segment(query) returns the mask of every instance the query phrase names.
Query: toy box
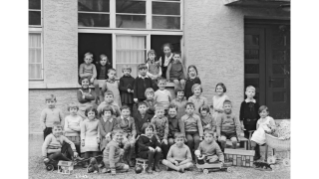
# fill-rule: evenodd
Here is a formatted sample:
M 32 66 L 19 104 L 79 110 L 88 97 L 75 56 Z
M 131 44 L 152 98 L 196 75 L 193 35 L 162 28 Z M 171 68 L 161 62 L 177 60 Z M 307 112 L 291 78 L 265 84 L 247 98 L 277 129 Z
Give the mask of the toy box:
M 232 165 L 235 166 L 252 167 L 253 167 L 253 161 L 254 163 L 253 157 L 254 159 L 255 151 L 253 150 L 249 150 L 231 149 L 227 149 L 226 147 L 224 154 L 225 152 L 225 162 L 232 162 Z
M 74 169 L 74 165 L 72 161 L 59 161 L 58 164 L 58 173 L 65 174 L 70 174 L 72 173 Z

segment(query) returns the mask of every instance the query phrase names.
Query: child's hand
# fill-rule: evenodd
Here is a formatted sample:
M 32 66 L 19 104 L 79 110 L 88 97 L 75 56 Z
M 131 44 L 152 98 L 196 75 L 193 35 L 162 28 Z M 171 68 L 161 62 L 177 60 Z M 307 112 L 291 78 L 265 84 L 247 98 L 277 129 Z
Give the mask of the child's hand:
M 75 158 L 78 157 L 78 154 L 75 150 L 74 152 L 74 156 Z
M 138 100 L 139 99 L 135 98 L 133 99 L 136 104 L 138 101 Z
M 173 163 L 177 166 L 179 166 L 179 163 L 180 162 L 176 161 Z
M 200 136 L 200 141 L 204 140 L 203 139 L 203 136 Z
M 150 151 L 155 151 L 155 149 L 151 147 L 148 147 Z
M 198 157 L 201 155 L 200 152 L 200 150 L 195 150 L 194 154 Z
M 44 157 L 44 163 L 48 163 L 50 160 L 50 159 L 46 157 L 45 159 Z
M 162 142 L 167 145 L 168 143 L 167 139 L 163 139 Z
M 156 147 L 156 149 L 155 149 L 157 152 L 161 152 L 161 148 L 160 147 Z
M 85 95 L 83 93 L 82 98 L 83 99 L 85 99 Z
M 127 89 L 127 92 L 130 93 L 132 91 L 129 89 Z
M 241 128 L 244 132 L 246 130 L 243 124 L 241 124 Z
M 94 78 L 91 78 L 90 81 L 92 84 L 94 82 Z

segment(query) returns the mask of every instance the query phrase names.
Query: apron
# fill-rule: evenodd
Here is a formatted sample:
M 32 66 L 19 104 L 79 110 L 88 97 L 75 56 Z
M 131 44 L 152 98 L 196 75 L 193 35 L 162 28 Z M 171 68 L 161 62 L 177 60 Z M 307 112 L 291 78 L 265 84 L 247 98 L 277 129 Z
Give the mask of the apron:
M 107 90 L 108 90 L 112 91 L 114 95 L 114 103 L 118 105 L 120 108 L 121 106 L 121 101 L 119 89 L 118 82 L 116 81 L 112 83 L 110 83 L 107 81 L 106 80 Z

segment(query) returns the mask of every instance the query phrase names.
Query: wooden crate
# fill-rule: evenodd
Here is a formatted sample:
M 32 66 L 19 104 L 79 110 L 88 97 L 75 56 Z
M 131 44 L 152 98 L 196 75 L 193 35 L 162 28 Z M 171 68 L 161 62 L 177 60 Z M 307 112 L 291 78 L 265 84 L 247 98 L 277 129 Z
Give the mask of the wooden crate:
M 250 150 L 232 149 L 227 149 L 226 147 L 224 154 L 225 152 L 225 162 L 231 162 L 233 166 L 251 167 L 253 166 L 253 158 L 255 154 L 255 152 L 254 150 Z

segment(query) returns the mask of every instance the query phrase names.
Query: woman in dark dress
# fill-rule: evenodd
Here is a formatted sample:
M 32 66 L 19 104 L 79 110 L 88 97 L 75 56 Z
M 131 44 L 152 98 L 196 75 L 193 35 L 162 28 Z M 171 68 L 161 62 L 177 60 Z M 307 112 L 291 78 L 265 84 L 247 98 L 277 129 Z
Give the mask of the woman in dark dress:
M 159 60 L 162 68 L 162 77 L 165 78 L 166 78 L 166 72 L 168 67 L 171 62 L 173 57 L 173 52 L 172 54 L 173 49 L 172 45 L 169 43 L 165 43 L 162 48 L 163 52 L 163 55 L 161 55 Z

